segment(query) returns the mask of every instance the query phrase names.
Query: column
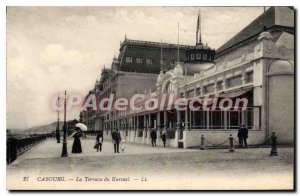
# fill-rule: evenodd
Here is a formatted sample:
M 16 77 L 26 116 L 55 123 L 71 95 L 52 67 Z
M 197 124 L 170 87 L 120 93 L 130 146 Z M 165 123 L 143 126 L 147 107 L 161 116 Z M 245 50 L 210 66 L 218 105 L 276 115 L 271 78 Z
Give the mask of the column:
M 183 139 L 183 144 L 184 146 L 182 147 L 186 148 L 187 144 L 186 146 L 187 140 L 187 134 L 189 133 L 187 133 L 189 130 L 189 124 L 188 119 L 189 111 L 187 106 L 187 109 L 185 111 L 185 118 L 184 127 L 183 136 L 182 141 Z
M 138 138 L 139 124 L 139 116 L 136 116 L 136 126 L 135 139 Z
M 181 120 L 180 111 L 177 110 L 176 112 L 177 116 L 177 121 L 175 135 L 175 141 L 177 142 L 179 140 L 179 136 L 180 128 Z
M 156 122 L 157 124 L 156 123 L 157 129 L 157 131 L 160 131 L 160 112 L 159 110 L 157 114 L 157 118 Z
M 166 133 L 167 129 L 167 125 L 168 127 L 167 122 L 167 112 L 165 109 L 164 114 L 164 126 L 163 131 L 165 131 Z
M 222 87 L 223 87 L 223 91 L 225 91 L 226 87 L 226 76 L 224 74 L 223 78 Z
M 144 144 L 146 140 L 145 139 L 147 128 L 147 122 L 146 115 L 143 115 L 143 130 L 142 134 L 143 132 L 142 137 L 142 141 Z
M 246 72 L 244 68 L 242 71 L 242 78 L 241 76 L 242 85 L 245 85 L 246 83 Z
M 150 135 L 152 127 L 151 118 L 151 114 L 149 114 L 148 119 L 148 128 L 147 132 L 148 130 L 147 135 L 147 144 L 151 143 L 150 142 L 151 135 Z
M 214 92 L 216 93 L 218 91 L 217 80 L 215 80 L 214 83 Z

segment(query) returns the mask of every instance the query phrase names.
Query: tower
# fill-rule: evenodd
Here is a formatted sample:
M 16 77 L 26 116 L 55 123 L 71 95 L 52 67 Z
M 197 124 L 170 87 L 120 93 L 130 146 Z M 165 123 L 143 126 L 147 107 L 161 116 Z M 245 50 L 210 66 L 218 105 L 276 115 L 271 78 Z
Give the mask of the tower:
M 188 49 L 186 52 L 186 59 L 187 59 L 184 65 L 185 69 L 186 71 L 187 69 L 187 74 L 190 75 L 201 72 L 201 71 L 205 70 L 213 64 L 214 62 L 215 53 L 216 53 L 214 49 L 210 48 L 207 44 L 204 45 L 202 41 L 201 28 L 201 12 L 199 9 L 198 19 L 197 19 L 196 40 L 196 44 L 192 49 Z

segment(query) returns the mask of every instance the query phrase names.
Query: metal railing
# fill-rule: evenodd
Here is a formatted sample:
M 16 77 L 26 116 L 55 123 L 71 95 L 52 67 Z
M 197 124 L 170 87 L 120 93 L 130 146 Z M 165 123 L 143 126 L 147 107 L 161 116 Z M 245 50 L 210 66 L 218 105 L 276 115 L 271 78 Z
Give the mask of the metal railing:
M 17 157 L 29 149 L 42 141 L 47 139 L 47 134 L 43 134 L 39 135 L 36 135 L 28 137 L 21 138 L 19 139 L 11 137 L 12 138 L 7 138 L 7 147 L 6 158 L 7 164 L 9 164 L 13 162 L 13 161 L 17 159 Z

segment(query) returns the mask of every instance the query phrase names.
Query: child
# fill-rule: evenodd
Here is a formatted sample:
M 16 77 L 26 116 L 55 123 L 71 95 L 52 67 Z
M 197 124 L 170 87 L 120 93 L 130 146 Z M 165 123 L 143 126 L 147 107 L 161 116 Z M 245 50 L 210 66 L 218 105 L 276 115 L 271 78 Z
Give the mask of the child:
M 122 140 L 122 144 L 121 149 L 123 154 L 125 151 L 125 146 L 126 148 L 125 144 L 125 140 Z

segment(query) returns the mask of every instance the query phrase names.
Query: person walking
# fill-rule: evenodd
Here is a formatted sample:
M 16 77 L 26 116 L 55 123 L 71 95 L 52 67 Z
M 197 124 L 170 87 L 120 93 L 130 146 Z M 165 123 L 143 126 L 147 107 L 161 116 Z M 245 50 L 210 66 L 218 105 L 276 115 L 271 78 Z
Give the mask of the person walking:
M 102 149 L 103 137 L 103 132 L 101 131 L 100 130 L 97 134 L 96 138 L 97 152 L 100 151 L 101 153 Z
M 164 132 L 161 137 L 163 142 L 164 148 L 166 145 L 166 133 Z
M 248 129 L 244 124 L 241 129 L 241 135 L 243 143 L 244 143 L 244 147 L 247 148 L 248 147 L 247 144 L 248 133 Z
M 151 139 L 152 147 L 156 146 L 156 144 L 157 134 L 155 129 L 152 129 L 151 134 Z
M 82 134 L 81 133 L 81 129 L 78 127 L 76 127 L 75 130 L 75 134 L 73 135 L 74 139 L 72 149 L 72 153 L 82 153 L 82 150 L 80 138 Z
M 239 126 L 238 130 L 238 134 L 237 134 L 239 141 L 239 147 L 242 148 L 243 146 L 243 141 L 241 131 L 242 133 L 242 126 Z
M 114 145 L 114 153 L 119 153 L 119 144 L 121 140 L 121 136 L 119 131 L 118 130 L 117 128 L 112 134 L 112 138 Z

